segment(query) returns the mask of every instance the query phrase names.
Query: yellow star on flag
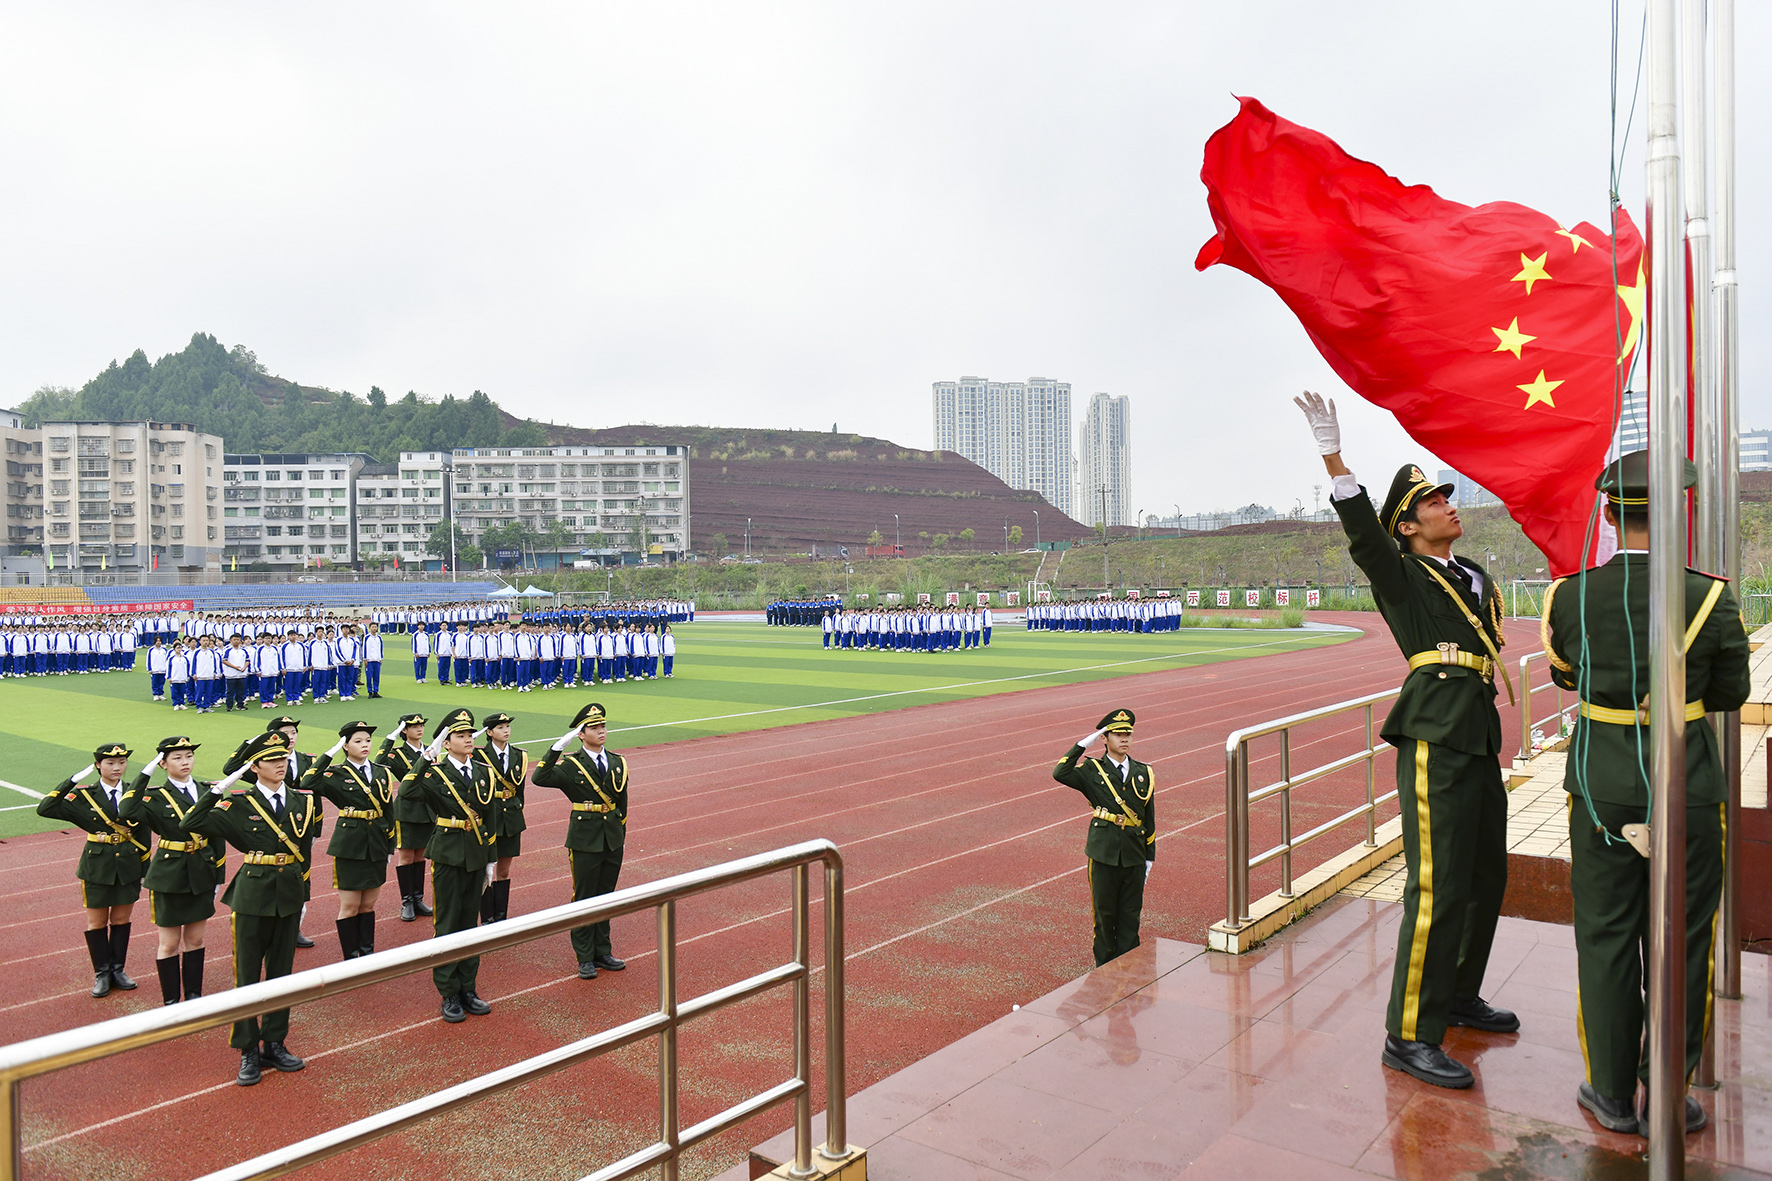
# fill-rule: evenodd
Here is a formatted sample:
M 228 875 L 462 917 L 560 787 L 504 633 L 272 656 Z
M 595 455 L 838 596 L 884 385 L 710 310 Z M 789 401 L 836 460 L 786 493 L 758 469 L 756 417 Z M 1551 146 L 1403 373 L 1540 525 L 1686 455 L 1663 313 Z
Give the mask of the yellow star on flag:
M 1572 247 L 1572 254 L 1577 253 L 1582 245 L 1593 245 L 1584 238 L 1570 231 L 1559 223 L 1559 228 L 1555 233 L 1568 239 Z
M 1643 267 L 1640 261 L 1635 281 L 1631 286 L 1618 285 L 1616 289 L 1619 299 L 1623 301 L 1629 316 L 1629 321 L 1618 363 L 1631 356 L 1637 344 L 1646 301 L 1646 279 Z
M 1538 338 L 1519 331 L 1518 320 L 1516 316 L 1508 328 L 1490 328 L 1500 342 L 1494 351 L 1511 351 L 1520 360 L 1523 345 Z
M 1520 254 L 1521 270 L 1511 281 L 1525 281 L 1528 296 L 1532 291 L 1534 283 L 1540 280 L 1548 280 L 1552 278 L 1544 268 L 1548 256 L 1547 252 L 1532 260 L 1524 253 Z
M 1542 368 L 1532 383 L 1517 385 L 1517 388 L 1528 394 L 1528 401 L 1523 409 L 1528 409 L 1537 403 L 1542 402 L 1554 408 L 1555 404 L 1551 394 L 1563 381 L 1548 381 Z

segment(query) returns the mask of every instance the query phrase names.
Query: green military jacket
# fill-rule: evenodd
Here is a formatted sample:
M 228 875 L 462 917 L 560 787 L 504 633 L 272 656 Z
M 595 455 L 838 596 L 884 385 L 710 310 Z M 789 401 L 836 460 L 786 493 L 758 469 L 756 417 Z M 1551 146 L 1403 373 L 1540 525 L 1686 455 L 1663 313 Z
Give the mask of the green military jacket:
M 1649 579 L 1647 554 L 1619 553 L 1604 565 L 1554 582 L 1547 592 L 1541 632 L 1554 680 L 1599 707 L 1634 711 L 1647 698 L 1649 658 Z M 1644 773 L 1649 757 L 1649 727 L 1645 724 L 1621 724 L 1578 718 L 1567 752 L 1566 790 L 1578 795 L 1583 777 L 1592 800 L 1647 808 L 1648 792 Z M 1750 692 L 1749 646 L 1737 602 L 1725 583 L 1690 643 L 1686 656 L 1686 702 L 1702 702 L 1706 712 L 1738 710 Z M 1686 725 L 1687 805 L 1714 805 L 1726 799 L 1726 783 L 1716 737 L 1708 719 L 1702 717 Z M 1686 572 L 1686 619 L 1691 625 L 1718 580 L 1696 571 Z M 1584 607 L 1587 638 L 1585 660 L 1582 645 Z
M 39 801 L 36 810 L 39 816 L 67 822 L 103 840 L 89 839 L 84 845 L 76 870 L 77 879 L 100 885 L 124 885 L 142 881 L 150 858 L 150 830 L 145 823 L 127 821 L 111 805 L 109 795 L 100 783 L 78 785 L 71 779 L 65 779 Z
M 398 734 L 385 739 L 374 758 L 375 762 L 387 768 L 397 781 L 403 781 L 423 752 L 412 749 Z M 434 814 L 419 795 L 397 792 L 393 808 L 393 819 L 406 824 L 428 824 L 433 822 Z
M 436 825 L 426 845 L 426 857 L 435 863 L 475 872 L 496 858 L 496 830 L 502 801 L 497 798 L 488 769 L 470 758 L 467 776 L 462 775 L 447 757 L 435 765 L 421 754 L 414 762 L 399 787 L 400 798 L 415 797 L 423 802 Z
M 514 744 L 507 744 L 506 761 L 502 763 L 489 744 L 476 748 L 474 760 L 486 767 L 501 802 L 497 835 L 501 837 L 515 836 L 526 829 L 524 794 L 530 768 L 525 751 Z
M 305 883 L 311 868 L 311 849 L 319 813 L 313 795 L 285 782 L 286 809 L 280 822 L 273 818 L 270 807 L 255 785 L 221 793 L 207 791 L 182 822 L 183 830 L 226 842 L 248 856 L 222 896 L 222 902 L 237 913 L 271 917 L 287 917 L 299 914 L 306 895 Z
M 393 820 L 391 813 L 397 782 L 387 768 L 371 762 L 359 773 L 347 760 L 334 764 L 329 754 L 321 754 L 303 778 L 301 788 L 335 804 L 340 813 L 326 850 L 332 857 L 359 860 L 385 860 L 392 852 Z
M 1484 600 L 1478 605 L 1460 591 L 1458 602 L 1429 573 L 1445 569 L 1434 559 L 1400 552 L 1394 539 L 1386 532 L 1362 486 L 1359 495 L 1332 502 L 1348 535 L 1350 555 L 1369 579 L 1377 605 L 1404 657 L 1435 651 L 1442 643 L 1455 645 L 1460 652 L 1483 658 L 1490 651 L 1468 617 L 1474 614 L 1497 652 L 1504 646 L 1501 599 L 1493 579 L 1485 577 Z M 1392 745 L 1411 739 L 1442 745 L 1471 755 L 1495 755 L 1501 751 L 1501 731 L 1494 678 L 1485 679 L 1478 670 L 1455 665 L 1435 665 L 1410 670 L 1380 732 Z
M 1156 858 L 1156 831 L 1153 775 L 1150 765 L 1128 758 L 1126 779 L 1107 757 L 1083 758 L 1084 747 L 1076 744 L 1053 770 L 1053 779 L 1082 793 L 1094 811 L 1086 838 L 1085 852 L 1088 859 L 1110 865 L 1134 867 Z
M 148 773 L 138 774 L 123 798 L 122 816 L 129 821 L 144 824 L 160 838 L 144 879 L 147 889 L 158 892 L 211 895 L 225 877 L 226 844 L 187 833 L 183 827 L 184 818 L 210 789 L 211 783 L 194 779 L 190 782 L 198 796 L 196 802 L 166 781 L 150 789 Z
M 615 752 L 606 750 L 607 773 L 598 774 L 592 755 L 582 750 L 569 755 L 551 749 L 532 774 L 535 785 L 559 789 L 574 805 L 564 842 L 566 849 L 587 852 L 609 852 L 624 849 L 628 809 L 628 769 L 625 759 Z

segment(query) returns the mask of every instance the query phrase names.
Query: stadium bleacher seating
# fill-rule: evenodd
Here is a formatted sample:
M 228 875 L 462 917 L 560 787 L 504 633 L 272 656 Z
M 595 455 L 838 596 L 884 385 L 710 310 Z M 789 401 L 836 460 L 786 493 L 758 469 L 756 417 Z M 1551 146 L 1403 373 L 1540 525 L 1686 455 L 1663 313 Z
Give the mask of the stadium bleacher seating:
M 92 601 L 82 587 L 10 587 L 0 589 L 0 606 L 41 604 L 68 605 L 88 604 Z
M 310 605 L 328 609 L 419 606 L 423 604 L 482 599 L 501 585 L 494 581 L 421 582 L 390 581 L 299 584 L 291 583 L 262 584 L 90 587 L 77 599 L 103 604 L 182 599 L 190 599 L 198 611 L 252 610 L 277 606 Z M 35 602 L 56 601 L 44 597 L 62 588 L 38 591 Z

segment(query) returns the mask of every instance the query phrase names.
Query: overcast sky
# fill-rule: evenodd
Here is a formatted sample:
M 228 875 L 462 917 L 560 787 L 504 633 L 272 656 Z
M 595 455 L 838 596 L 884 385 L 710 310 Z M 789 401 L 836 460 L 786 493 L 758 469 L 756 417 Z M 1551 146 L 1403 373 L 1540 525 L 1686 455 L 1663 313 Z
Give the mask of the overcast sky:
M 1275 296 L 1239 271 L 1190 265 L 1211 227 L 1198 177 L 1203 143 L 1246 93 L 1402 177 L 1458 201 L 1518 200 L 1569 224 L 1606 218 L 1610 13 L 1606 2 L 1377 3 L 893 4 L 351 5 L 13 4 L 0 15 L 0 317 L 0 403 L 16 403 L 42 384 L 76 385 L 138 346 L 157 358 L 202 330 L 252 349 L 273 373 L 338 389 L 490 394 L 515 413 L 592 427 L 639 421 L 843 429 L 931 446 L 930 382 L 965 375 L 1069 380 L 1075 411 L 1096 390 L 1132 396 L 1135 507 L 1166 514 L 1259 502 L 1310 507 L 1322 472 L 1289 396 L 1306 386 L 1340 396 L 1350 462 L 1374 484 L 1419 453 L 1388 417 L 1343 389 Z M 1763 216 L 1772 125 L 1772 72 L 1743 63 L 1739 101 L 1743 418 L 1772 427 L 1766 294 L 1772 258 Z M 1740 46 L 1772 45 L 1772 6 L 1738 1 Z M 1624 172 L 1626 200 L 1641 221 L 1642 102 Z M 1630 101 L 1642 7 L 1626 2 L 1622 104 Z

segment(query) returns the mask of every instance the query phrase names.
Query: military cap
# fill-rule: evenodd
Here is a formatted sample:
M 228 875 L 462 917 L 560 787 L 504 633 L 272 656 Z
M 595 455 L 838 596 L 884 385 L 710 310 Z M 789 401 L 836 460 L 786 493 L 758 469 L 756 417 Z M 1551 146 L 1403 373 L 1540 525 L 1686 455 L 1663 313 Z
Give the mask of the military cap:
M 100 744 L 93 752 L 93 758 L 95 763 L 104 759 L 113 758 L 127 758 L 134 752 L 122 743 L 113 743 Z
M 255 736 L 246 743 L 241 753 L 244 762 L 249 764 L 264 760 L 285 758 L 291 753 L 287 738 L 280 733 L 272 731 Z
M 1614 507 L 1634 512 L 1647 511 L 1649 495 L 1649 454 L 1646 449 L 1625 454 L 1605 468 L 1595 482 L 1595 488 L 1605 493 Z M 1696 485 L 1697 469 L 1691 460 L 1683 460 L 1682 488 L 1691 489 Z
M 575 730 L 588 726 L 606 723 L 607 717 L 604 707 L 599 703 L 592 702 L 581 708 L 575 716 L 572 725 Z
M 358 720 L 345 723 L 338 729 L 338 735 L 342 738 L 349 738 L 353 733 L 364 732 L 373 735 L 378 728 L 367 721 Z
M 506 712 L 496 712 L 486 716 L 481 723 L 483 729 L 490 730 L 496 726 L 513 723 L 515 718 Z
M 1098 725 L 1098 729 L 1110 733 L 1131 733 L 1134 727 L 1135 719 L 1135 714 L 1130 710 L 1122 708 L 1112 711 L 1101 719 Z
M 163 755 L 181 751 L 196 751 L 202 745 L 185 736 L 164 737 L 156 746 L 157 753 Z
M 432 738 L 445 733 L 452 733 L 464 728 L 470 731 L 475 727 L 472 713 L 464 707 L 459 707 L 444 714 L 434 728 L 432 734 Z
M 400 716 L 394 729 L 402 730 L 412 725 L 423 725 L 427 720 L 422 713 L 413 713 Z
M 1405 465 L 1396 473 L 1380 513 L 1380 517 L 1389 533 L 1395 534 L 1406 512 L 1422 499 L 1436 492 L 1449 496 L 1456 490 L 1451 483 L 1439 484 L 1429 481 L 1417 465 Z
M 299 720 L 287 715 L 282 715 L 270 719 L 266 726 L 266 732 L 278 731 L 285 727 L 294 727 L 299 728 Z

